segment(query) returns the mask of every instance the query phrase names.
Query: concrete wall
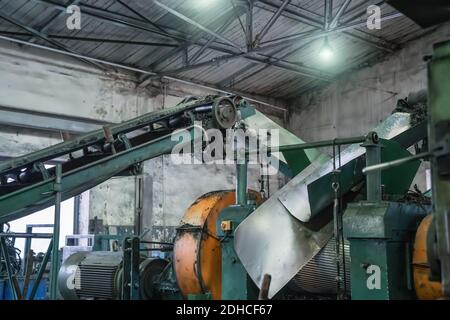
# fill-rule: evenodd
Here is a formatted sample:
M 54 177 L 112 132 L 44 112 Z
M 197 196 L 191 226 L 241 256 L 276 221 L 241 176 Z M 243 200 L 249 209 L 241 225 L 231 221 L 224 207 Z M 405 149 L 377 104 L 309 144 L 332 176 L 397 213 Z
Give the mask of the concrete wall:
M 235 189 L 235 165 L 209 165 L 185 164 L 177 165 L 173 164 L 169 155 L 145 162 L 143 175 L 144 183 L 144 198 L 142 220 L 142 228 L 151 228 L 150 237 L 154 240 L 163 240 L 170 241 L 174 234 L 174 228 L 180 224 L 180 219 L 192 203 L 202 195 L 212 191 Z M 258 191 L 260 190 L 260 167 L 256 165 L 250 165 L 248 171 L 248 188 Z M 268 177 L 270 185 L 268 190 L 272 195 L 284 182 L 281 174 Z
M 337 137 L 345 137 L 356 136 L 365 134 L 390 115 L 396 105 L 397 100 L 407 97 L 410 92 L 417 91 L 427 87 L 427 69 L 423 57 L 432 53 L 432 44 L 450 39 L 450 24 L 446 24 L 430 34 L 409 43 L 401 50 L 389 56 L 383 61 L 372 66 L 342 77 L 325 88 L 306 94 L 301 97 L 290 102 L 289 128 L 302 139 L 309 141 L 315 141 Z M 419 184 L 420 188 L 425 189 L 425 178 L 424 173 L 428 164 L 424 164 L 414 182 Z
M 22 111 L 25 118 L 30 113 L 43 113 L 66 117 L 74 117 L 81 120 L 114 123 L 123 121 L 148 112 L 173 106 L 187 95 L 204 95 L 213 93 L 203 89 L 177 83 L 164 84 L 164 89 L 152 87 L 146 90 L 137 90 L 135 75 L 113 72 L 105 73 L 82 64 L 72 58 L 6 43 L 0 41 L 0 107 Z M 134 225 L 137 205 L 136 197 L 136 179 L 143 178 L 142 229 L 156 225 L 154 237 L 161 236 L 160 230 L 168 226 L 177 226 L 182 215 L 189 205 L 199 196 L 209 191 L 234 188 L 234 167 L 218 166 L 175 166 L 166 158 L 161 157 L 145 163 L 143 177 L 121 177 L 113 178 L 81 195 L 80 233 L 89 233 L 89 219 L 97 218 L 103 222 L 104 231 L 114 232 L 115 227 Z M 38 150 L 62 141 L 60 132 L 39 131 L 15 127 L 0 126 L 0 157 L 14 157 Z M 256 167 L 253 171 L 249 185 L 258 190 L 259 171 Z M 273 177 L 271 185 L 272 191 L 278 187 L 278 177 Z M 283 118 L 272 117 L 276 122 L 283 123 Z

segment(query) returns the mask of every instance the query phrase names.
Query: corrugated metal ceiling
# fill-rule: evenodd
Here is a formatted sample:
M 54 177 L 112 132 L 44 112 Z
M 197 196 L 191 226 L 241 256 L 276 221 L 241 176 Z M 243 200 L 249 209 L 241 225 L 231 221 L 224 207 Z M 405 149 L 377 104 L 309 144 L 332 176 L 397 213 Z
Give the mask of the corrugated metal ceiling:
M 78 1 L 82 14 L 82 30 L 69 30 L 66 26 L 67 15 L 63 9 L 74 0 L 0 0 L 0 14 L 24 26 L 40 31 L 73 51 L 85 55 L 198 82 L 205 83 L 230 90 L 278 98 L 292 98 L 324 82 L 318 79 L 323 76 L 332 78 L 366 63 L 397 50 L 410 39 L 416 37 L 425 32 L 406 17 L 397 17 L 391 20 L 383 21 L 381 30 L 368 30 L 365 24 L 369 4 L 380 4 L 383 16 L 395 15 L 395 10 L 380 1 L 370 1 L 352 0 L 339 21 L 337 28 L 360 23 L 356 28 L 330 34 L 328 38 L 336 56 L 332 63 L 325 65 L 318 54 L 324 43 L 324 37 L 300 39 L 281 45 L 258 50 L 251 54 L 242 54 L 231 59 L 208 64 L 203 63 L 227 55 L 238 55 L 240 51 L 216 37 L 207 49 L 193 62 L 189 60 L 212 36 L 148 0 L 123 0 L 134 12 L 116 0 L 90 0 Z M 240 0 L 159 0 L 163 4 L 217 33 L 246 51 L 246 9 Z M 262 41 L 260 47 L 268 46 L 272 40 L 300 33 L 323 32 L 325 0 L 291 0 Z M 257 35 L 264 27 L 284 1 L 278 0 L 255 0 L 253 12 L 253 36 Z M 0 18 L 0 33 L 23 40 L 31 41 L 42 45 L 53 46 L 48 42 L 38 37 L 25 35 L 31 31 Z M 333 0 L 333 17 L 345 0 Z M 155 28 L 160 28 L 172 36 L 158 34 Z M 123 41 L 123 43 L 111 43 L 102 39 Z M 186 56 L 190 65 L 201 65 L 186 68 Z M 186 38 L 192 44 L 186 45 Z

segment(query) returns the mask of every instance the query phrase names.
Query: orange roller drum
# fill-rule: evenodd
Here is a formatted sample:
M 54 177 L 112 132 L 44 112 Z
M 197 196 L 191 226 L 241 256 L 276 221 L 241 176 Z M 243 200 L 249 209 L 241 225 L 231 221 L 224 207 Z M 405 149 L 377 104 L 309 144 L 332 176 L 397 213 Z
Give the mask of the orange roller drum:
M 442 287 L 440 282 L 429 281 L 430 270 L 427 253 L 427 237 L 433 217 L 432 215 L 427 215 L 422 221 L 417 231 L 414 247 L 413 260 L 414 281 L 417 298 L 423 300 L 431 300 L 443 298 L 442 291 Z
M 212 298 L 216 300 L 221 299 L 221 251 L 220 242 L 216 235 L 216 222 L 219 215 L 222 210 L 227 207 L 235 204 L 235 190 L 213 192 L 203 195 L 191 205 L 181 220 L 181 227 L 177 228 L 177 233 L 174 245 L 174 269 L 178 285 L 182 294 L 186 298 L 191 294 L 203 294 L 209 292 Z M 249 191 L 249 198 L 254 199 L 260 204 L 261 198 L 260 194 L 254 191 Z

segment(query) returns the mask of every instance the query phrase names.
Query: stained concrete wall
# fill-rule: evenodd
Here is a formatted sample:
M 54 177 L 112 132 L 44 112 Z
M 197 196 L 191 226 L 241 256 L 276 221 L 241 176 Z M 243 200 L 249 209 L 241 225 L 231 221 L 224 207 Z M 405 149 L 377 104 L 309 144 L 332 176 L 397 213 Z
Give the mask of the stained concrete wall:
M 150 228 L 149 237 L 154 240 L 170 241 L 173 237 L 175 227 L 179 226 L 181 218 L 192 203 L 202 195 L 214 191 L 235 189 L 235 165 L 197 164 L 186 164 L 176 165 L 172 163 L 170 156 L 165 156 L 145 162 L 143 175 L 144 183 L 144 197 L 142 223 L 142 228 Z M 256 165 L 249 165 L 248 174 L 248 188 L 260 191 L 260 167 Z M 269 189 L 265 188 L 267 197 L 277 190 L 284 182 L 282 175 L 274 175 L 268 177 Z
M 372 66 L 342 77 L 325 88 L 306 94 L 301 97 L 290 102 L 289 128 L 302 139 L 306 141 L 315 141 L 340 137 L 347 137 L 364 135 L 391 114 L 395 107 L 398 99 L 403 99 L 410 93 L 427 87 L 427 69 L 423 57 L 432 54 L 432 44 L 450 39 L 450 24 L 445 24 L 435 31 L 427 35 L 409 43 L 401 50 L 389 56 L 383 61 Z M 425 182 L 425 174 L 428 164 L 424 163 L 421 167 L 418 175 L 413 183 L 417 183 L 422 190 L 426 189 Z
M 131 74 L 112 72 L 105 73 L 80 63 L 72 58 L 4 42 L 0 42 L 0 106 L 22 111 L 26 112 L 38 112 L 113 123 L 120 122 L 148 112 L 172 106 L 179 102 L 183 96 L 212 94 L 213 93 L 197 87 L 173 83 L 165 84 L 163 89 L 152 87 L 147 90 L 138 90 L 135 77 Z M 178 225 L 180 219 L 186 209 L 198 196 L 213 190 L 230 189 L 234 187 L 234 167 L 210 166 L 175 166 L 166 158 L 160 157 L 144 163 L 143 184 L 142 229 L 155 225 L 153 236 L 160 237 L 160 231 L 170 226 L 169 230 Z M 135 177 L 116 177 L 81 195 L 80 233 L 85 234 L 89 232 L 89 219 L 96 218 L 102 220 L 105 230 L 112 232 L 116 226 L 129 226 L 135 223 L 135 214 L 137 203 Z M 29 153 L 44 148 L 62 141 L 60 133 L 39 131 L 14 127 L 0 127 L 0 157 L 13 157 Z M 258 190 L 259 169 L 255 168 L 252 172 L 249 185 Z M 278 187 L 279 180 L 276 176 L 271 183 L 272 191 Z M 272 115 L 272 119 L 281 124 L 283 119 Z

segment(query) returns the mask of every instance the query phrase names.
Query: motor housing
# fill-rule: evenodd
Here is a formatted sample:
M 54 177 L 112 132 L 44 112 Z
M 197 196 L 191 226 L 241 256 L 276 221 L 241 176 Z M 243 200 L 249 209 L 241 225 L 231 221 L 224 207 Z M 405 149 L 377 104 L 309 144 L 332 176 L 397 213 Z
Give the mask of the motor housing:
M 58 276 L 58 286 L 62 297 L 66 300 L 94 299 L 105 300 L 117 300 L 121 298 L 122 294 L 123 252 L 95 251 L 93 252 L 78 252 L 68 257 L 61 267 Z M 140 290 L 140 299 L 145 300 L 160 299 L 156 284 L 158 277 L 169 263 L 167 260 L 156 258 L 142 258 L 139 266 Z

